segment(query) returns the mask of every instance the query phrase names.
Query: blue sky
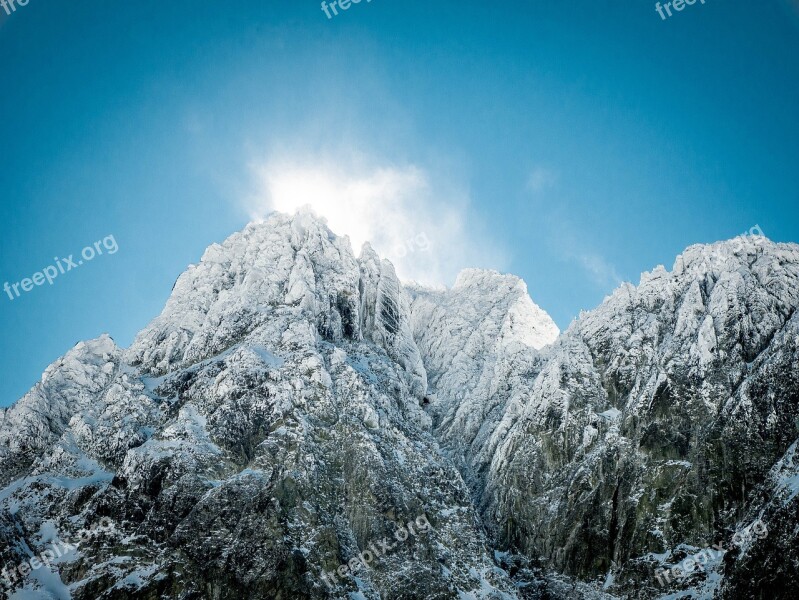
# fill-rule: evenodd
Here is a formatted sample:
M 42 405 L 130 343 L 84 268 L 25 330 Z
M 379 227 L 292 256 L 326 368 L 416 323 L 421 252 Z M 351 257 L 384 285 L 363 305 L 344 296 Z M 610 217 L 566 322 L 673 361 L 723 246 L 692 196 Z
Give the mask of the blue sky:
M 672 261 L 688 244 L 731 238 L 757 225 L 773 240 L 799 242 L 799 9 L 795 0 L 706 0 L 662 21 L 650 1 L 507 1 L 502 3 L 377 0 L 362 2 L 328 21 L 316 0 L 121 2 L 31 0 L 10 15 L 0 12 L 0 283 L 14 283 L 112 234 L 119 247 L 13 300 L 0 295 L 0 406 L 14 402 L 37 381 L 45 367 L 77 342 L 107 332 L 123 347 L 160 311 L 177 276 L 209 246 L 271 210 L 307 201 L 356 242 L 370 236 L 406 277 L 451 283 L 459 267 L 484 266 L 515 273 L 526 279 L 532 297 L 564 329 L 580 310 L 593 308 L 622 280 L 638 281 L 641 272 Z

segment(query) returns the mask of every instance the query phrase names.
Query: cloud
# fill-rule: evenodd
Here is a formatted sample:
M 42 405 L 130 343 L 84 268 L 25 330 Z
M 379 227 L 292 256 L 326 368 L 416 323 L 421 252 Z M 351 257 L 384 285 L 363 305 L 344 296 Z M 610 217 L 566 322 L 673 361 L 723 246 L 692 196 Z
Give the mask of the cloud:
M 595 250 L 595 246 L 591 243 L 592 233 L 575 222 L 572 216 L 567 213 L 565 206 L 561 206 L 556 209 L 551 209 L 543 218 L 547 222 L 548 242 L 553 251 L 563 260 L 579 266 L 593 283 L 599 287 L 609 292 L 619 286 L 624 280 L 614 265 Z
M 533 169 L 527 181 L 527 189 L 534 193 L 538 193 L 554 187 L 558 180 L 558 174 L 555 172 L 543 166 L 538 166 Z
M 468 219 L 470 202 L 467 193 L 416 165 L 381 162 L 355 153 L 343 159 L 341 152 L 322 158 L 312 155 L 256 160 L 251 165 L 256 189 L 246 201 L 250 219 L 260 220 L 273 211 L 293 213 L 301 207 L 308 206 L 325 219 L 335 234 L 348 235 L 357 255 L 363 243 L 369 241 L 380 256 L 390 259 L 401 279 L 434 285 L 450 285 L 461 268 L 476 266 L 502 269 L 505 262 L 504 253 Z
M 609 287 L 613 290 L 623 282 L 623 278 L 620 276 L 615 267 L 598 254 L 588 254 L 579 254 L 571 255 L 570 258 L 578 263 L 589 275 L 595 283 L 603 287 Z

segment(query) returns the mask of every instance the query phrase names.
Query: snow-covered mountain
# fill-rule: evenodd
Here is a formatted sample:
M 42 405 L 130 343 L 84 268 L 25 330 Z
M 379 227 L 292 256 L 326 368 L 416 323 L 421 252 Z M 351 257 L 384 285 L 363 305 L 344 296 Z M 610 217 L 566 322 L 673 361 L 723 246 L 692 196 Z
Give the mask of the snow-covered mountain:
M 555 568 L 583 578 L 604 576 L 610 587 L 641 597 L 657 597 L 663 588 L 653 575 L 653 569 L 673 566 L 718 542 L 730 548 L 733 537 L 759 519 L 767 525 L 768 535 L 745 549 L 735 547 L 721 561 L 676 582 L 674 587 L 693 590 L 691 597 L 794 597 L 799 588 L 796 567 L 799 557 L 797 483 L 793 454 L 799 431 L 799 247 L 753 237 L 686 249 L 669 273 L 661 267 L 642 276 L 639 286 L 623 285 L 596 310 L 583 315 L 544 353 L 544 367 L 524 396 L 509 406 L 494 432 L 491 469 L 480 499 L 491 523 L 497 524 L 499 543 L 542 558 Z
M 391 265 L 366 244 L 358 257 L 313 214 L 275 215 L 213 246 L 178 279 L 164 310 L 125 351 L 106 336 L 79 344 L 47 369 L 40 382 L 11 408 L 0 411 L 0 565 L 7 577 L 4 594 L 12 598 L 137 599 L 332 598 L 367 599 L 678 597 L 682 589 L 695 598 L 793 598 L 799 590 L 799 459 L 795 456 L 799 430 L 799 246 L 752 237 L 687 249 L 670 272 L 661 267 L 619 290 L 561 334 L 517 277 L 479 270 L 464 270 L 451 290 L 401 284 Z M 728 546 L 685 578 L 666 570 L 720 541 Z M 56 552 L 58 541 L 78 540 L 76 547 Z

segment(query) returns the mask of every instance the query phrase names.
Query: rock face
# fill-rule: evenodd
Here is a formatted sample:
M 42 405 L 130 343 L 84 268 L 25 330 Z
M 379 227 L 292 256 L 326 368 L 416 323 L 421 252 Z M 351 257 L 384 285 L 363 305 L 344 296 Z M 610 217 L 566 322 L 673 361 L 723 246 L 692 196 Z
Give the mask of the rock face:
M 643 276 L 639 286 L 623 285 L 595 311 L 581 316 L 544 354 L 545 365 L 526 395 L 510 406 L 494 431 L 496 448 L 481 503 L 498 529 L 499 543 L 529 555 L 542 555 L 556 569 L 584 578 L 606 577 L 609 588 L 638 597 L 656 597 L 663 592 L 654 569 L 672 566 L 721 540 L 728 547 L 734 534 L 761 518 L 769 535 L 746 548 L 733 548 L 718 564 L 674 581 L 675 588 L 692 590 L 693 597 L 792 597 L 799 588 L 795 572 L 799 554 L 794 448 L 799 432 L 799 317 L 794 313 L 799 301 L 799 248 L 795 245 L 777 245 L 761 237 L 688 248 L 669 273 L 660 268 Z M 746 578 L 751 594 L 741 594 L 742 583 L 719 585 L 722 572 L 732 581 Z
M 552 319 L 530 300 L 525 283 L 515 276 L 471 269 L 461 272 L 452 290 L 409 289 L 415 340 L 422 353 L 428 376 L 427 411 L 433 418 L 435 436 L 466 475 L 475 493 L 479 493 L 496 447 L 496 427 L 512 402 L 524 396 L 542 367 L 539 350 L 557 339 L 559 331 Z
M 125 351 L 106 336 L 80 344 L 46 370 L 39 385 L 0 416 L 0 568 L 6 569 L 5 596 L 20 598 L 135 599 L 333 598 L 370 599 L 676 597 L 793 598 L 798 591 L 799 439 L 799 247 L 750 238 L 687 249 L 669 273 L 663 267 L 643 276 L 639 286 L 625 285 L 563 333 L 530 298 L 521 279 L 491 272 L 467 269 L 449 291 L 402 286 L 390 265 L 366 245 L 358 257 L 318 219 L 305 213 L 274 216 L 213 246 L 178 279 L 166 308 Z M 721 541 L 728 551 L 706 556 L 703 568 L 682 577 L 667 569 Z

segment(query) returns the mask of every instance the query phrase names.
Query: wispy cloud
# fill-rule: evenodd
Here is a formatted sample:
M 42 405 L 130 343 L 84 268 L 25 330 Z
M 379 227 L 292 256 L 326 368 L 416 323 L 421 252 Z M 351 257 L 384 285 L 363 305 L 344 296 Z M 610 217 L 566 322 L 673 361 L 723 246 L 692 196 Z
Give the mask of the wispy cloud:
M 623 279 L 617 271 L 615 266 L 611 264 L 604 258 L 598 254 L 584 253 L 569 256 L 570 259 L 581 265 L 595 283 L 603 287 L 616 288 L 623 282 Z
M 540 165 L 535 167 L 529 175 L 526 187 L 530 192 L 539 193 L 552 188 L 557 184 L 558 178 L 558 173 L 546 167 Z
M 247 209 L 252 220 L 260 220 L 273 211 L 291 213 L 307 205 L 325 219 L 336 234 L 349 236 L 355 252 L 359 253 L 363 243 L 369 241 L 380 255 L 391 260 L 401 278 L 428 284 L 451 284 L 460 269 L 471 266 L 481 266 L 502 269 L 505 263 L 503 252 L 469 220 L 469 194 L 419 166 L 379 161 L 353 153 L 346 155 L 339 152 L 323 157 L 310 155 L 271 157 L 251 162 L 256 189 L 247 200 Z
M 578 266 L 595 285 L 609 292 L 619 286 L 624 280 L 614 265 L 598 252 L 590 241 L 593 235 L 578 224 L 579 220 L 568 200 L 556 203 L 540 204 L 540 221 L 546 224 L 544 228 L 551 248 L 562 260 Z M 538 165 L 531 173 L 526 186 L 527 191 L 532 195 L 554 187 L 557 183 L 559 177 L 556 171 Z

